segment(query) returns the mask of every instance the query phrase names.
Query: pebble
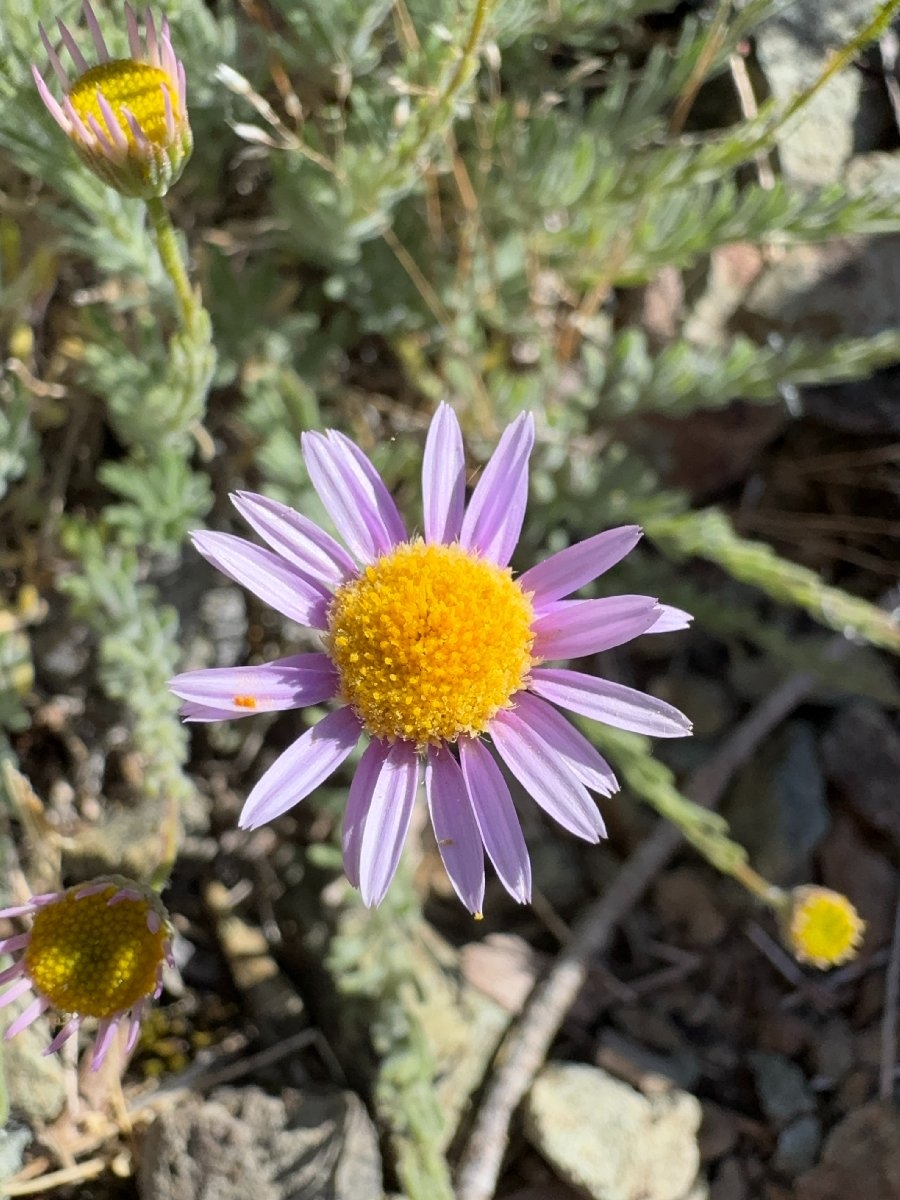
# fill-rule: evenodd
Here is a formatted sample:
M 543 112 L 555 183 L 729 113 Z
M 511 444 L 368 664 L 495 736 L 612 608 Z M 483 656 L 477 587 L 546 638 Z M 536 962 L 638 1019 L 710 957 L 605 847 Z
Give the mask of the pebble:
M 602 1070 L 587 1065 L 570 1063 L 546 1065 L 533 1085 L 526 1106 L 526 1132 L 533 1145 L 565 1181 L 582 1190 L 593 1200 L 687 1200 L 705 1195 L 705 1185 L 696 1183 L 700 1160 L 697 1133 L 701 1118 L 700 1103 L 691 1095 L 676 1089 L 647 1098 Z

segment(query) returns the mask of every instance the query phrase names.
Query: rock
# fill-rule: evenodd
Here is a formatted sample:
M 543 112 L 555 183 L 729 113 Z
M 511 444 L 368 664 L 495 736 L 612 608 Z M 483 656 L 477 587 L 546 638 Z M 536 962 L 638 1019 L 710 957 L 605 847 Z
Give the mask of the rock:
M 787 9 L 763 22 L 754 33 L 757 59 L 775 98 L 787 103 L 819 77 L 832 51 L 848 41 L 873 15 L 873 0 L 796 0 Z M 845 70 L 829 80 L 808 102 L 800 113 L 778 132 L 779 161 L 784 175 L 795 184 L 811 187 L 839 181 L 854 150 L 855 130 L 859 115 L 862 77 L 859 71 Z
M 748 1061 L 754 1076 L 758 1096 L 765 1115 L 776 1125 L 782 1125 L 801 1115 L 813 1112 L 816 1106 L 814 1096 L 804 1074 L 796 1064 L 781 1055 L 755 1051 L 748 1054 Z
M 594 1200 L 688 1200 L 688 1196 L 703 1195 L 706 1189 L 693 1192 L 700 1161 L 697 1135 L 701 1117 L 700 1103 L 690 1094 L 675 1090 L 648 1098 L 599 1069 L 582 1064 L 550 1064 L 541 1071 L 530 1092 L 526 1107 L 526 1126 L 529 1139 L 565 1181 L 583 1190 Z
M 823 755 L 828 776 L 842 791 L 850 808 L 874 831 L 888 838 L 895 850 L 900 850 L 900 806 L 897 802 L 897 780 L 900 775 L 900 735 L 894 722 L 873 705 L 861 702 L 846 706 L 837 714 L 823 740 Z
M 826 1140 L 821 1162 L 796 1182 L 796 1200 L 883 1200 L 896 1200 L 900 1193 L 900 1113 L 891 1105 L 878 1102 L 871 1102 L 852 1112 L 833 1129 Z
M 765 876 L 779 882 L 792 882 L 808 874 L 808 859 L 828 831 L 830 820 L 816 737 L 809 723 L 795 719 L 763 748 L 742 772 L 727 809 L 734 837 L 748 848 L 753 865 Z
M 142 1200 L 288 1200 L 383 1200 L 382 1176 L 376 1131 L 357 1095 L 335 1089 L 302 1092 L 287 1089 L 279 1099 L 255 1087 L 241 1089 L 218 1089 L 206 1101 L 192 1100 L 162 1113 L 147 1133 L 140 1148 L 138 1187 Z
M 793 1178 L 810 1169 L 815 1162 L 821 1145 L 822 1135 L 821 1123 L 815 1115 L 807 1114 L 789 1124 L 779 1135 L 771 1165 L 786 1177 Z

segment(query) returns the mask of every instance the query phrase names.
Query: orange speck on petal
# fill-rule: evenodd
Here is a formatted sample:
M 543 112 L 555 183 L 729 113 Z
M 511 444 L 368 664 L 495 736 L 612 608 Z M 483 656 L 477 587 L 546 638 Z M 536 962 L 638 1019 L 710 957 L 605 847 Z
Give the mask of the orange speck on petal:
M 257 706 L 257 697 L 250 695 L 235 695 L 232 702 L 238 707 L 254 710 Z

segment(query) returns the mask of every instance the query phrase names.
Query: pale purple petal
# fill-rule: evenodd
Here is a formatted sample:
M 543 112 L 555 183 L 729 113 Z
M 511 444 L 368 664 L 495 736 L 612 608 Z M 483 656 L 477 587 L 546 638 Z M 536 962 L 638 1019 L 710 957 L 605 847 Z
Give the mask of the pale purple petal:
M 545 738 L 514 711 L 507 710 L 497 714 L 490 724 L 490 733 L 496 749 L 508 768 L 537 803 L 555 820 L 574 835 L 596 843 L 605 831 L 595 802 L 563 758 Z
M 125 1046 L 125 1051 L 126 1055 L 130 1054 L 136 1045 L 139 1036 L 142 1020 L 148 1006 L 146 1000 L 141 1000 L 135 1006 L 130 1016 L 128 1024 L 128 1031 Z
M 236 712 L 231 709 L 219 709 L 190 702 L 185 702 L 178 710 L 180 717 L 187 723 L 207 723 L 219 721 L 227 721 L 245 716 L 254 715 L 251 709 L 244 712 Z
M 45 106 L 62 129 L 68 134 L 71 126 L 59 102 L 55 99 L 38 71 L 37 67 L 33 65 L 31 68 L 34 81 L 40 96 Z
M 548 604 L 532 624 L 535 637 L 532 653 L 534 657 L 545 661 L 574 658 L 607 650 L 622 645 L 646 631 L 658 618 L 658 605 L 653 597 L 626 595 L 589 600 L 558 601 Z
M 561 550 L 526 571 L 517 581 L 524 592 L 530 592 L 535 610 L 539 613 L 543 605 L 567 596 L 597 578 L 630 553 L 642 535 L 640 526 L 623 526 L 606 531 Z
M 531 865 L 523 834 L 508 787 L 491 753 L 478 738 L 461 737 L 458 742 L 461 767 L 474 814 L 484 846 L 502 884 L 514 899 L 521 903 L 529 903 L 531 896 Z
M 423 509 L 425 542 L 449 545 L 459 538 L 465 507 L 465 460 L 461 430 L 455 412 L 449 404 L 441 402 L 430 425 L 426 441 L 422 471 Z
M 317 580 L 329 590 L 333 590 L 359 572 L 354 561 L 338 543 L 315 523 L 288 506 L 262 495 L 248 492 L 239 492 L 231 495 L 231 501 L 247 522 L 272 549 L 313 580 Z
M 27 946 L 30 939 L 30 932 L 24 932 L 9 937 L 0 941 L 0 954 L 12 953 Z
M 62 1027 L 56 1034 L 43 1052 L 44 1057 L 50 1055 L 58 1051 L 80 1028 L 82 1021 L 81 1016 L 73 1016 L 68 1019 Z
M 379 475 L 364 454 L 351 442 L 335 431 L 329 431 L 327 435 L 306 432 L 302 437 L 302 448 L 310 479 L 319 497 L 351 552 L 362 562 L 370 562 L 393 549 L 395 545 L 406 539 L 406 530 L 395 504 Z
M 119 1026 L 119 1016 L 111 1018 L 100 1020 L 97 1029 L 95 1042 L 90 1062 L 90 1070 L 95 1072 L 99 1069 L 111 1046 Z
M 205 669 L 183 673 L 169 680 L 167 686 L 179 698 L 216 712 L 225 712 L 230 716 L 244 716 L 250 713 L 285 710 L 316 704 L 335 698 L 339 685 L 337 671 L 327 656 L 321 653 L 310 653 L 291 656 L 260 665 Z
M 549 745 L 557 756 L 564 761 L 573 774 L 587 787 L 607 797 L 619 791 L 619 784 L 611 767 L 590 742 L 567 718 L 545 701 L 527 693 L 519 693 L 516 698 L 516 714 L 540 735 Z
M 328 714 L 284 751 L 253 788 L 239 817 L 239 828 L 253 829 L 278 817 L 304 798 L 332 774 L 352 752 L 358 742 L 361 732 L 360 722 L 351 709 L 344 707 Z
M 83 14 L 92 38 L 99 63 L 103 63 L 109 61 L 109 54 L 95 14 L 89 2 L 85 0 L 83 7 Z
M 532 671 L 529 690 L 561 707 L 615 727 L 656 737 L 682 737 L 691 734 L 691 722 L 683 713 L 661 700 L 624 685 L 571 670 L 555 668 L 537 668 Z
M 323 589 L 302 576 L 297 570 L 273 552 L 230 534 L 198 530 L 190 535 L 198 551 L 222 573 L 244 586 L 277 611 L 305 626 L 317 629 L 326 629 L 329 597 Z
M 45 996 L 38 996 L 23 1012 L 13 1020 L 5 1031 L 4 1038 L 10 1040 L 36 1021 L 39 1017 L 49 1009 L 51 1002 Z M 0 1003 L 5 1004 L 9 995 L 7 992 Z
M 418 786 L 419 757 L 414 744 L 398 740 L 390 749 L 384 760 L 370 799 L 369 811 L 363 828 L 359 865 L 359 885 L 363 903 L 368 907 L 380 904 L 397 869 L 401 852 L 408 830 Z
M 519 539 L 527 501 L 528 487 L 528 461 L 534 441 L 534 421 L 531 413 L 522 413 L 504 432 L 472 494 L 461 526 L 460 541 L 462 548 L 477 552 L 500 566 L 507 565 Z
M 17 961 L 0 972 L 0 988 L 11 981 L 23 975 L 24 967 L 22 961 Z
M 20 977 L 17 982 L 10 987 L 0 997 L 0 1008 L 4 1007 L 17 999 L 25 993 L 31 990 L 32 984 L 30 978 L 23 975 L 21 970 L 17 973 Z M 14 964 L 18 966 L 21 964 Z
M 354 772 L 344 812 L 342 838 L 343 860 L 346 877 L 354 887 L 359 887 L 359 866 L 363 832 L 371 801 L 384 763 L 390 749 L 390 744 L 374 738 L 366 748 Z
M 655 634 L 660 633 L 676 632 L 688 628 L 693 620 L 693 616 L 685 611 L 671 605 L 659 604 L 660 615 L 654 623 L 646 632 Z
M 443 746 L 437 748 L 429 747 L 425 770 L 425 788 L 433 828 L 442 860 L 455 891 L 468 910 L 476 915 L 482 912 L 485 884 L 483 844 L 460 766 L 448 748 Z

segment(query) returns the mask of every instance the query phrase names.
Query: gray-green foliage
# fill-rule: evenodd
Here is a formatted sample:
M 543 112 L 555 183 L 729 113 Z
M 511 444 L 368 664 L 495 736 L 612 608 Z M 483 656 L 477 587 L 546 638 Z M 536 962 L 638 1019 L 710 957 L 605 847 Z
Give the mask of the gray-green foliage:
M 730 55 L 777 2 L 749 0 L 685 22 L 669 39 L 650 36 L 637 17 L 676 6 L 663 0 L 340 0 L 231 7 L 184 0 L 165 5 L 187 73 L 196 151 L 169 204 L 211 315 L 213 348 L 205 316 L 179 332 L 172 292 L 139 203 L 122 198 L 87 174 L 36 96 L 27 65 L 45 62 L 34 19 L 77 21 L 78 0 L 6 0 L 0 31 L 0 194 L 14 198 L 0 233 L 0 336 L 16 367 L 0 380 L 0 510 L 71 602 L 71 616 L 94 631 L 100 686 L 127 712 L 145 770 L 140 787 L 155 802 L 188 795 L 187 739 L 164 681 L 180 667 L 176 615 L 159 601 L 158 574 L 196 562 L 184 539 L 229 488 L 256 486 L 319 517 L 297 444 L 304 429 L 335 424 L 361 441 L 402 501 L 413 500 L 425 414 L 444 397 L 460 410 L 473 461 L 484 461 L 503 423 L 525 406 L 537 412 L 540 433 L 520 565 L 606 525 L 639 520 L 668 559 L 707 558 L 721 571 L 721 592 L 710 599 L 653 554 L 637 555 L 625 570 L 629 585 L 693 609 L 710 634 L 762 657 L 775 673 L 821 660 L 824 635 L 791 636 L 796 610 L 875 645 L 897 650 L 900 639 L 886 616 L 763 546 L 737 537 L 723 513 L 693 511 L 687 497 L 660 485 L 660 464 L 628 442 L 628 419 L 650 413 L 679 418 L 738 399 L 780 405 L 787 387 L 863 376 L 900 357 L 897 333 L 826 343 L 724 333 L 702 345 L 680 328 L 665 342 L 617 315 L 611 300 L 665 270 L 697 271 L 717 248 L 734 241 L 785 244 L 898 229 L 896 197 L 835 187 L 806 192 L 755 181 L 747 165 L 771 146 L 782 111 L 772 102 L 713 131 L 683 133 L 672 121 L 696 81 L 721 77 Z M 416 901 L 409 888 L 363 930 L 348 922 L 336 938 L 330 964 L 344 988 L 370 1004 L 384 1069 L 373 1090 L 410 1198 L 432 1200 L 450 1185 L 436 1147 L 441 1121 L 430 1090 L 432 1064 L 403 994 L 412 984 L 402 945 Z M 632 788 L 689 820 L 667 768 L 650 760 L 645 742 L 613 736 L 609 744 Z M 28 717 L 20 684 L 30 658 L 20 629 L 0 635 L 0 726 L 16 731 Z M 63 520 L 48 524 L 38 502 L 55 470 L 56 435 L 74 398 L 95 434 L 67 452 Z M 844 672 L 822 664 L 824 682 L 897 704 L 896 688 L 869 660 L 853 658 Z M 114 50 L 125 45 L 113 5 L 99 13 Z M 781 604 L 778 623 L 759 616 L 760 591 Z M 711 817 L 694 839 L 708 848 L 723 831 Z

